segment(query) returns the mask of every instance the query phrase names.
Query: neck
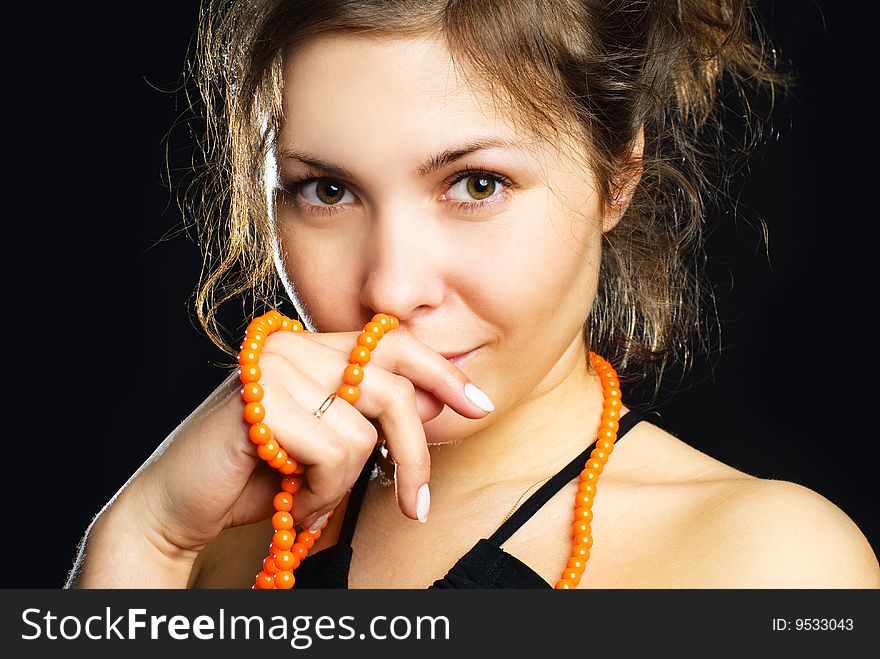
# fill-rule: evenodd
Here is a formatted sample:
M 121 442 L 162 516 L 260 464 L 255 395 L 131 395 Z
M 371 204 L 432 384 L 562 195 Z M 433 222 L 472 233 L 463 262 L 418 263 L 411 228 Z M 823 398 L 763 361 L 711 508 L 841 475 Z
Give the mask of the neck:
M 453 497 L 467 496 L 494 485 L 531 482 L 559 471 L 594 440 L 601 416 L 603 401 L 602 387 L 598 377 L 589 365 L 587 352 L 580 337 L 576 337 L 551 371 L 527 397 L 505 410 L 490 424 L 459 442 L 431 446 L 431 493 L 444 491 Z

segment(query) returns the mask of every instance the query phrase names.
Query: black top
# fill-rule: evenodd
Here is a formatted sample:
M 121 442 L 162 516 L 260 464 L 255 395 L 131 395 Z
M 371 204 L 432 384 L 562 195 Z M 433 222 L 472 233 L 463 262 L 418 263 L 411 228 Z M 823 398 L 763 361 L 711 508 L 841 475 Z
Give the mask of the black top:
M 449 571 L 445 577 L 434 582 L 429 588 L 504 588 L 549 589 L 554 588 L 522 561 L 501 549 L 501 545 L 548 501 L 569 482 L 578 477 L 597 441 L 595 439 L 586 449 L 532 495 L 487 539 L 480 539 Z M 358 514 L 376 457 L 375 451 L 365 465 L 351 492 L 337 544 L 307 556 L 295 572 L 295 589 L 323 588 L 347 589 L 352 553 L 351 543 Z M 620 419 L 617 442 L 641 420 L 651 416 L 660 417 L 657 412 L 644 413 L 630 410 Z

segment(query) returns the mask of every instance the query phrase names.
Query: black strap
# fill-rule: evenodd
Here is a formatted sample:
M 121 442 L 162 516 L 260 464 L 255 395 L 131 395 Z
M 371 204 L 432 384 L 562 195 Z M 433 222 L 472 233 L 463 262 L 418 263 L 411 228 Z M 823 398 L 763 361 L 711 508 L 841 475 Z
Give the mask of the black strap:
M 495 532 L 488 540 L 498 546 L 504 542 L 558 492 L 568 483 L 578 476 L 583 469 L 597 441 L 595 439 L 585 450 L 549 480 L 520 506 Z M 649 417 L 660 417 L 658 412 L 641 412 L 634 410 L 630 410 L 620 419 L 616 442 L 620 440 L 627 432 L 639 422 Z
M 517 509 L 495 532 L 489 540 L 498 546 L 504 542 L 563 487 L 580 474 L 597 440 L 594 440 L 587 448 L 564 468 L 549 480 Z M 367 461 L 350 493 L 340 534 L 337 545 L 348 546 L 352 541 L 359 511 L 378 455 L 378 447 Z M 653 417 L 659 419 L 660 415 L 656 412 L 641 412 L 631 409 L 620 419 L 617 437 L 617 442 L 634 426 L 641 420 Z
M 340 534 L 337 545 L 347 546 L 351 544 L 361 504 L 377 458 L 379 449 L 377 447 L 371 455 L 365 464 L 357 480 L 350 493 Z

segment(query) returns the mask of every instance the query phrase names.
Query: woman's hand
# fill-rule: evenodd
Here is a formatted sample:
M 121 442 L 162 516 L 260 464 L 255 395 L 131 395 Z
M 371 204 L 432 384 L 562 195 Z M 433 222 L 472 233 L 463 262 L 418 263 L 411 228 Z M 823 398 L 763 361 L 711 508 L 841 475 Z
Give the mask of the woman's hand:
M 351 488 L 381 435 L 395 464 L 399 507 L 408 518 L 419 519 L 419 489 L 430 480 L 430 457 L 422 424 L 438 415 L 446 405 L 467 418 L 480 418 L 488 414 L 467 397 L 464 386 L 471 382 L 455 365 L 421 342 L 395 329 L 385 334 L 366 365 L 358 399 L 353 405 L 338 396 L 320 419 L 313 414 L 329 394 L 337 390 L 359 332 L 323 333 L 275 332 L 267 338 L 259 360 L 266 423 L 281 446 L 306 469 L 300 477 L 303 485 L 294 498 L 293 518 L 307 528 L 321 524 L 319 518 L 333 509 Z M 279 490 L 280 474 L 259 460 L 255 445 L 248 439 L 237 372 L 231 376 L 163 442 L 125 487 L 110 508 L 117 507 L 116 515 L 138 523 L 162 552 L 194 556 L 225 528 L 259 521 L 272 515 L 272 498 Z

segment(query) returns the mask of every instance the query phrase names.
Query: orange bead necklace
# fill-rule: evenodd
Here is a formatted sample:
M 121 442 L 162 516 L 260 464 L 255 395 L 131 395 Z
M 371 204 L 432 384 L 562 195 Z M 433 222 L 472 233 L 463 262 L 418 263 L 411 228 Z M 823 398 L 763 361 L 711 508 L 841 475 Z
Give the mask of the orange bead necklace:
M 268 553 L 255 580 L 253 589 L 291 589 L 295 582 L 294 572 L 305 558 L 329 521 L 329 516 L 314 532 L 303 528 L 297 535 L 292 515 L 293 497 L 302 485 L 298 477 L 305 469 L 280 446 L 264 422 L 265 410 L 262 405 L 263 390 L 260 384 L 259 357 L 268 335 L 276 331 L 307 332 L 301 323 L 272 310 L 248 324 L 238 358 L 245 421 L 249 425 L 248 438 L 256 445 L 259 457 L 283 474 L 280 492 L 274 496 L 273 534 Z M 614 448 L 622 404 L 619 378 L 609 362 L 590 351 L 590 361 L 600 378 L 603 391 L 603 406 L 596 445 L 579 476 L 580 481 L 574 504 L 573 543 L 570 557 L 554 589 L 575 589 L 580 582 L 592 547 L 591 522 L 597 479 Z M 370 355 L 386 332 L 395 329 L 400 325 L 396 317 L 379 312 L 366 324 L 349 356 L 349 363 L 343 374 L 343 382 L 335 395 L 353 404 L 359 397 L 358 385 L 363 379 L 363 367 L 370 361 Z

